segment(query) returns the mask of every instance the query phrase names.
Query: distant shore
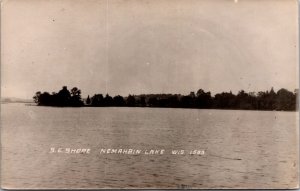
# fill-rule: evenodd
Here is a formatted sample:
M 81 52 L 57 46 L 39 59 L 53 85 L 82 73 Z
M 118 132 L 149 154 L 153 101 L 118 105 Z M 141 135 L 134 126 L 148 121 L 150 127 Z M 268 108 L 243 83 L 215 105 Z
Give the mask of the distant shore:
M 204 109 L 220 109 L 243 110 L 288 111 L 297 111 L 297 106 L 298 88 L 293 92 L 283 88 L 279 89 L 277 92 L 272 88 L 266 91 L 252 92 L 247 93 L 243 90 L 239 91 L 236 95 L 231 92 L 226 92 L 218 93 L 213 96 L 212 97 L 211 92 L 207 92 L 201 89 L 196 92 L 192 92 L 188 95 L 174 94 L 152 94 L 128 95 L 126 98 L 119 95 L 113 97 L 108 94 L 104 96 L 101 94 L 96 94 L 91 97 L 89 96 L 83 99 L 81 96 L 81 90 L 76 87 L 73 88 L 69 91 L 65 85 L 58 93 L 54 92 L 51 94 L 47 92 L 42 93 L 37 91 L 33 98 L 34 102 L 39 106 L 73 107 L 142 107 L 165 108 L 181 108 Z
M 151 106 L 97 106 L 99 108 L 117 107 L 120 108 L 163 108 L 184 109 L 203 109 L 222 110 L 239 110 L 258 111 L 281 111 L 294 112 L 298 111 L 298 109 L 292 110 L 277 110 L 259 109 L 249 109 L 231 108 L 192 108 L 174 107 L 169 107 Z M 87 105 L 85 104 L 81 106 L 49 106 L 39 105 L 33 102 L 21 102 L 23 101 L 17 102 L 19 101 L 11 102 L 5 102 L 1 101 L 1 104 L 24 104 L 27 106 L 47 107 L 55 107 L 59 108 L 74 107 L 80 108 L 85 107 L 90 107 L 92 108 L 97 107 L 92 105 Z

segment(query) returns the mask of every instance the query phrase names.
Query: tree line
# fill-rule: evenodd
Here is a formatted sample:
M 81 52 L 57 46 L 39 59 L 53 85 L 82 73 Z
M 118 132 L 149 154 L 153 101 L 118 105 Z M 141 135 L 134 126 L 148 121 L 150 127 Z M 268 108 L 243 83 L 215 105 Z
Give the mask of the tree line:
M 61 90 L 58 93 L 54 92 L 51 94 L 47 92 L 41 93 L 40 91 L 36 92 L 36 93 L 33 98 L 34 102 L 36 103 L 40 106 L 52 106 L 71 107 L 77 107 L 84 106 L 84 102 L 81 97 L 81 90 L 80 90 L 76 87 L 72 88 L 70 92 L 67 88 L 67 86 L 63 86 Z
M 91 97 L 89 96 L 85 99 L 81 99 L 81 90 L 75 87 L 69 91 L 65 85 L 58 93 L 54 92 L 51 94 L 47 92 L 42 93 L 38 91 L 33 98 L 37 105 L 46 106 L 78 107 L 82 106 L 97 107 L 108 107 L 112 106 L 121 107 L 155 107 L 178 108 L 188 108 L 211 109 L 231 109 L 254 110 L 271 110 L 296 111 L 296 103 L 298 95 L 298 90 L 291 92 L 283 88 L 275 92 L 273 88 L 269 91 L 261 91 L 257 93 L 253 92 L 248 93 L 243 90 L 239 91 L 236 95 L 231 92 L 225 92 L 219 93 L 214 96 L 211 95 L 211 92 L 206 92 L 200 88 L 196 93 L 191 91 L 189 95 L 173 94 L 152 94 L 130 95 L 123 97 L 119 95 L 113 97 L 108 94 L 105 95 L 101 94 L 96 94 Z

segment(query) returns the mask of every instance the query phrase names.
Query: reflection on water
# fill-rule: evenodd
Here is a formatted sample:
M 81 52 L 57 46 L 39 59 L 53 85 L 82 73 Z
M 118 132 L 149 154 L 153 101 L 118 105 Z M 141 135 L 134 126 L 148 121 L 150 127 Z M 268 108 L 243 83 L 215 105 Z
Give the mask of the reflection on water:
M 297 112 L 253 111 L 212 110 L 152 108 L 63 108 L 26 106 L 22 104 L 2 104 L 2 129 L 1 134 L 3 150 L 2 163 L 2 185 L 7 188 L 289 188 L 297 186 L 298 152 Z M 150 149 L 165 150 L 164 154 L 149 155 L 141 154 L 99 154 L 101 148 L 150 150 Z M 51 148 L 78 148 L 91 149 L 89 154 L 49 153 Z M 171 151 L 176 149 L 188 151 L 193 150 L 205 150 L 205 155 L 172 155 Z

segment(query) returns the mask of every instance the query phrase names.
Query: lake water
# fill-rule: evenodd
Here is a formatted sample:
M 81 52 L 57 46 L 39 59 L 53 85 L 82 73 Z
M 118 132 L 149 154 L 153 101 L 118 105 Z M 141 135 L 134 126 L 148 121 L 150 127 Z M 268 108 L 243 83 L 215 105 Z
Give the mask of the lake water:
M 297 186 L 298 174 L 298 118 L 296 112 L 221 110 L 177 109 L 159 108 L 65 108 L 26 106 L 22 104 L 1 104 L 1 119 L 2 127 L 1 131 L 2 151 L 2 186 L 6 188 L 129 188 L 289 188 Z M 123 149 L 139 149 L 143 152 L 135 155 L 125 154 L 99 154 L 102 148 Z M 50 153 L 51 148 L 73 149 L 82 148 L 91 149 L 89 154 Z M 165 150 L 164 154 L 148 155 L 143 153 L 152 149 Z M 205 150 L 204 155 L 189 155 L 189 150 Z M 185 150 L 184 155 L 174 155 L 170 152 L 176 149 Z

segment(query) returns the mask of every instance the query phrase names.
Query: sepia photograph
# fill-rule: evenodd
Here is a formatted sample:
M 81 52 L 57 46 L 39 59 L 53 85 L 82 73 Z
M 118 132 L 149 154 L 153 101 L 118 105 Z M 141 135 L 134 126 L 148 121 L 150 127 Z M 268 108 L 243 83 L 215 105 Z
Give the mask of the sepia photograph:
M 299 188 L 299 115 L 298 111 L 299 75 L 299 39 L 298 0 L 79 0 L 1 0 L 1 144 L 0 177 L 1 189 L 295 189 Z

